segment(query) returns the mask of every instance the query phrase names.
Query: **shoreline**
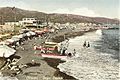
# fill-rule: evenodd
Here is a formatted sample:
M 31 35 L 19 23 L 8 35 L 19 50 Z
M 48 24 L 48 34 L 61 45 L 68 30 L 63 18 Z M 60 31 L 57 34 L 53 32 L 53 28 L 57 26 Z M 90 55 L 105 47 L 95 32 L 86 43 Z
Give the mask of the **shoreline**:
M 77 79 L 71 76 L 66 74 L 66 73 L 61 72 L 57 67 L 60 63 L 62 63 L 66 62 L 59 59 L 55 59 L 45 58 L 44 59 L 47 63 L 47 64 L 57 70 L 55 71 L 54 76 L 57 77 L 63 77 L 61 78 L 68 80 L 66 79 L 73 80 L 77 80 Z
M 56 69 L 56 73 L 55 76 L 58 77 L 63 77 L 63 79 L 78 80 L 72 76 L 68 75 L 65 73 L 60 71 L 57 67 L 59 64 L 59 63 L 63 63 L 66 62 L 59 59 L 55 59 L 45 58 L 44 59 L 47 63 L 48 65 Z M 67 35 L 65 39 L 77 37 L 75 36 L 81 36 L 85 34 L 83 33 L 92 32 L 96 30 L 90 30 L 88 31 L 77 31 L 70 33 L 72 32 L 68 33 L 70 32 L 60 35 L 56 36 L 53 38 L 51 39 L 55 42 L 59 42 L 57 43 L 64 41 L 64 35 Z
M 75 36 L 80 36 L 84 35 L 84 33 L 95 31 L 96 30 L 90 30 L 86 31 L 76 31 L 65 33 L 61 35 L 58 35 L 52 38 L 53 41 L 58 43 L 64 41 L 64 36 L 65 34 L 65 39 L 72 38 L 77 37 Z

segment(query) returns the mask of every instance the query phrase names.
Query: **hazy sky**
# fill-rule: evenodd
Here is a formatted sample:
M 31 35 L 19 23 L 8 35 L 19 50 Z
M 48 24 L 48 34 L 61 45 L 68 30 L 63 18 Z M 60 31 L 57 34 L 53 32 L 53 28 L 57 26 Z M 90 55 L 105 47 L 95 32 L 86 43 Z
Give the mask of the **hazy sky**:
M 120 11 L 119 0 L 0 0 L 0 7 L 4 7 L 8 6 L 13 7 L 13 6 L 24 9 L 30 10 L 34 10 L 42 12 L 51 13 L 63 13 L 74 14 L 88 16 L 96 17 L 96 16 L 100 17 L 100 16 L 102 17 L 103 16 L 111 18 L 117 18 L 119 17 L 118 12 Z

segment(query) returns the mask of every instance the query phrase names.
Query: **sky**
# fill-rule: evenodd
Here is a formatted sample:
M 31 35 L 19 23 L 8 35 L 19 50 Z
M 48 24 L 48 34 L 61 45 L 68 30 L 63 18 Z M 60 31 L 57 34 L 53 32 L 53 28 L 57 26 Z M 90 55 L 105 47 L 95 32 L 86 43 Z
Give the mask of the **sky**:
M 120 9 L 119 2 L 120 4 L 119 0 L 0 0 L 0 7 L 15 7 L 23 9 L 30 10 L 38 11 L 48 13 L 60 13 L 73 14 L 86 16 L 95 17 L 102 17 L 115 18 L 119 18 L 120 20 L 119 12 L 120 14 Z

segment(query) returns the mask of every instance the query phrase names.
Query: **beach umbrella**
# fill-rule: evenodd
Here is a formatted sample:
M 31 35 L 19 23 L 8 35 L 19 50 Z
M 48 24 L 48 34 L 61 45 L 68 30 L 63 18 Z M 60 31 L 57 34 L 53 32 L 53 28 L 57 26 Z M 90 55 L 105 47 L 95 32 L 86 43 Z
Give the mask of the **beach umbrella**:
M 29 33 L 32 35 L 36 35 L 36 33 L 31 31 Z
M 31 36 L 31 35 L 28 31 L 26 34 L 28 37 Z
M 20 36 L 25 37 L 28 35 L 25 33 L 24 34 L 20 34 Z
M 0 45 L 0 57 L 4 57 L 7 58 L 14 54 L 15 54 L 16 50 L 13 49 L 5 45 Z
M 19 38 L 23 38 L 25 36 L 21 34 L 17 36 L 19 36 Z

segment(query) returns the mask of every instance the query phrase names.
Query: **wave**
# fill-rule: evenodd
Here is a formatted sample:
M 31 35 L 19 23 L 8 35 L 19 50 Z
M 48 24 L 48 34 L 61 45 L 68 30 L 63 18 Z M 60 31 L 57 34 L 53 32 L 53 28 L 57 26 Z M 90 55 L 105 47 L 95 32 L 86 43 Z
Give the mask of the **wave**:
M 101 35 L 102 35 L 102 29 L 101 31 L 100 29 L 96 31 L 96 34 Z
M 92 33 L 88 33 L 82 36 L 74 38 L 75 39 L 70 39 L 69 42 L 68 52 L 74 51 L 73 50 L 73 48 L 75 48 L 77 52 L 77 57 L 70 58 L 66 59 L 66 62 L 64 63 L 59 64 L 58 67 L 60 70 L 60 71 L 65 73 L 76 78 L 76 79 L 83 80 L 116 80 L 118 79 L 119 69 L 118 60 L 116 59 L 111 58 L 112 54 L 104 53 L 105 52 L 100 52 L 93 48 L 95 47 L 92 46 L 95 46 L 94 41 L 98 40 L 102 37 L 100 36 L 99 36 L 94 32 Z M 91 46 L 89 47 L 91 48 L 83 48 L 83 42 L 87 40 L 89 41 Z

